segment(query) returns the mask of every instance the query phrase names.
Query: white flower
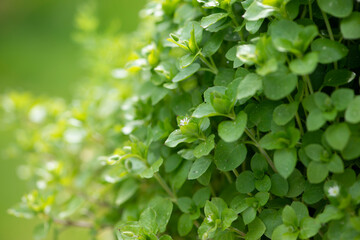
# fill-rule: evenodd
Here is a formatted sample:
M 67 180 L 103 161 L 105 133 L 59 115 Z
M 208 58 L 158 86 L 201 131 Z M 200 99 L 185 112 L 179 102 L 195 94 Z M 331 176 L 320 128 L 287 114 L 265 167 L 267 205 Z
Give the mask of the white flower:
M 211 215 L 208 215 L 206 219 L 207 219 L 208 223 L 214 222 L 213 221 L 213 220 Z
M 180 120 L 179 126 L 184 126 L 189 124 L 190 120 L 188 117 L 184 117 L 186 118 Z
M 339 190 L 339 186 L 336 185 L 331 187 L 328 189 L 328 192 L 329 196 L 334 197 L 335 197 L 339 194 L 340 188 Z

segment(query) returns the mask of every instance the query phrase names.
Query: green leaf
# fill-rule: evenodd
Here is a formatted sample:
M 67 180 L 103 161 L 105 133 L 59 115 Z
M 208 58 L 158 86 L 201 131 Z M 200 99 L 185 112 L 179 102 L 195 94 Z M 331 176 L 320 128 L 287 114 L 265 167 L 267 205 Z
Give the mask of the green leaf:
M 286 195 L 287 197 L 292 198 L 299 196 L 304 190 L 305 186 L 305 180 L 303 176 L 299 170 L 297 169 L 295 169 L 288 179 L 289 189 Z
M 355 73 L 346 69 L 335 69 L 328 71 L 325 76 L 324 83 L 323 81 L 323 86 L 330 86 L 335 87 L 350 83 L 352 81 L 355 79 L 356 75 Z
M 251 207 L 247 208 L 243 213 L 242 211 L 242 216 L 244 224 L 247 225 L 253 221 L 255 220 L 256 216 L 257 213 L 255 208 Z
M 189 66 L 180 70 L 177 74 L 172 80 L 174 83 L 182 81 L 188 78 L 197 72 L 200 68 L 200 64 L 196 63 L 194 63 Z
M 206 201 L 210 198 L 211 192 L 209 188 L 207 187 L 206 187 L 198 190 L 193 196 L 193 200 L 196 205 L 196 206 L 201 207 L 201 208 L 205 206 Z
M 266 172 L 268 168 L 268 164 L 264 156 L 259 153 L 255 153 L 252 158 L 250 164 L 251 164 L 251 168 L 254 173 L 257 172 L 262 172 L 262 173 Z
M 297 160 L 297 153 L 295 148 L 284 148 L 286 149 L 276 150 L 274 154 L 274 163 L 276 168 L 281 176 L 285 178 L 285 179 L 289 177 L 295 168 Z
M 311 74 L 315 69 L 317 65 L 318 61 L 318 53 L 316 52 L 311 52 L 300 58 L 298 58 L 290 62 L 289 67 L 292 72 L 299 75 L 304 75 Z
M 35 226 L 35 228 L 33 230 L 33 238 L 36 240 L 40 240 L 44 239 L 48 236 L 50 229 L 51 224 L 49 222 L 45 222 Z
M 156 220 L 156 212 L 151 208 L 146 208 L 141 214 L 140 216 L 139 223 L 141 226 L 150 232 L 156 234 L 158 230 L 158 228 Z
M 293 232 L 293 230 L 292 228 L 285 225 L 280 225 L 274 229 L 271 239 L 274 240 L 297 240 L 298 238 L 299 232 Z
M 296 201 L 293 201 L 291 205 L 291 207 L 295 212 L 299 223 L 300 222 L 306 217 L 309 217 L 309 212 L 307 207 L 304 203 Z
M 226 208 L 222 211 L 221 215 L 222 225 L 222 230 L 224 230 L 231 226 L 232 222 L 236 220 L 238 218 L 238 214 L 232 209 L 228 208 Z
M 351 0 L 317 0 L 318 4 L 321 10 L 331 15 L 339 18 L 343 18 L 348 16 L 351 14 L 353 7 L 353 1 Z
M 280 174 L 276 173 L 271 176 L 271 187 L 270 192 L 276 196 L 277 196 L 281 197 L 286 195 L 289 189 L 289 187 L 288 183 Z
M 299 234 L 300 239 L 308 239 L 316 235 L 320 229 L 321 227 L 320 223 L 319 223 L 314 219 L 310 217 L 306 217 L 301 221 L 300 228 L 300 236 Z
M 169 147 L 175 147 L 179 144 L 185 142 L 189 143 L 194 141 L 198 139 L 197 138 L 191 137 L 186 136 L 181 133 L 180 129 L 176 129 L 171 133 L 165 142 L 165 145 Z
M 328 170 L 334 173 L 340 173 L 344 172 L 344 165 L 342 160 L 337 154 L 333 154 L 328 164 Z
M 156 213 L 156 222 L 160 233 L 164 232 L 166 229 L 166 227 L 171 215 L 173 207 L 173 205 L 170 199 L 166 198 L 156 197 L 149 203 L 149 207 L 153 209 Z
M 116 197 L 115 202 L 116 205 L 119 206 L 128 200 L 135 194 L 138 189 L 138 185 L 135 179 L 131 178 L 123 182 L 122 183 Z
M 217 75 L 215 76 L 214 83 L 215 86 L 227 86 L 234 80 L 234 76 L 235 72 L 233 69 L 229 68 L 219 68 L 219 71 Z
M 212 161 L 213 160 L 209 157 L 201 157 L 194 162 L 189 172 L 188 177 L 189 180 L 196 179 L 203 175 L 209 167 Z
M 228 16 L 228 13 L 216 13 L 212 14 L 202 18 L 201 21 L 201 27 L 206 28 L 214 24 L 220 20 Z
M 200 158 L 200 157 L 208 155 L 212 150 L 215 146 L 215 142 L 214 141 L 215 135 L 213 134 L 206 138 L 205 142 L 200 143 L 198 146 L 196 146 L 193 152 L 193 153 L 196 158 Z
M 164 164 L 166 174 L 167 173 L 169 173 L 173 171 L 181 164 L 182 160 L 182 159 L 178 154 L 174 154 L 169 157 L 166 158 Z
M 256 46 L 252 44 L 241 44 L 243 45 L 239 45 L 237 49 L 236 56 L 238 58 L 243 62 L 246 64 L 253 65 L 256 60 L 256 55 L 255 50 L 256 52 Z
M 345 110 L 353 99 L 354 97 L 354 91 L 351 89 L 343 88 L 341 88 L 334 91 L 331 96 L 331 99 L 336 109 L 336 110 L 341 111 Z
M 288 206 L 285 206 L 282 212 L 282 219 L 284 224 L 290 226 L 297 227 L 299 223 L 298 220 L 298 219 L 294 210 L 292 207 L 287 205 Z
M 271 238 L 273 232 L 276 227 L 282 224 L 282 222 L 281 211 L 277 211 L 274 209 L 264 209 L 260 214 L 260 219 L 262 220 L 266 227 L 265 236 L 269 238 Z
M 224 39 L 225 33 L 225 31 L 219 31 L 221 32 L 217 32 L 210 37 L 210 38 L 205 44 L 202 50 L 202 52 L 205 57 L 209 57 L 216 53 L 220 47 Z
M 247 114 L 241 110 L 234 121 L 225 121 L 221 122 L 218 126 L 218 133 L 221 138 L 226 142 L 233 142 L 239 139 L 243 133 L 245 129 L 247 121 Z
M 336 207 L 332 205 L 326 205 L 324 211 L 316 216 L 317 223 L 318 222 L 322 224 L 326 223 L 332 220 L 336 220 L 341 219 L 344 215 L 341 210 Z
M 247 21 L 245 27 L 247 31 L 253 34 L 255 34 L 260 28 L 264 20 L 265 19 L 260 19 L 256 21 Z
M 344 57 L 348 54 L 348 50 L 343 44 L 327 39 L 323 38 L 319 38 L 312 42 L 311 47 L 312 51 L 320 53 L 319 54 L 319 62 L 323 64 L 326 64 L 338 61 Z
M 252 3 L 247 9 L 243 17 L 244 18 L 249 21 L 256 21 L 260 19 L 263 19 L 267 17 L 272 15 L 275 11 L 275 9 L 271 6 L 262 4 L 260 1 L 253 1 Z
M 311 111 L 308 116 L 306 120 L 306 124 L 308 131 L 313 131 L 317 130 L 323 126 L 326 122 L 326 120 L 323 115 L 321 111 L 322 110 L 316 109 L 312 111 Z
M 258 91 L 262 89 L 262 81 L 260 76 L 254 73 L 249 73 L 240 83 L 238 87 L 237 95 L 237 99 L 241 100 L 244 99 L 254 96 L 256 93 Z
M 259 179 L 255 181 L 255 186 L 258 191 L 263 192 L 268 192 L 270 190 L 271 186 L 271 180 L 269 176 L 265 175 L 264 176 L 262 179 Z
M 190 233 L 191 229 L 192 231 L 193 224 L 193 220 L 191 218 L 190 214 L 186 214 L 186 213 L 181 215 L 178 221 L 178 223 L 177 227 L 179 235 L 183 237 Z
M 256 240 L 260 239 L 263 234 L 265 233 L 266 227 L 264 223 L 262 222 L 260 218 L 255 218 L 255 220 L 251 222 L 248 226 L 248 231 L 245 237 L 246 240 Z
M 263 80 L 264 88 L 264 92 L 265 96 L 271 100 L 278 100 L 283 98 L 290 94 L 296 87 L 297 83 L 297 78 L 296 74 L 288 73 L 283 69 L 269 74 L 265 76 Z
M 323 182 L 326 178 L 328 175 L 328 170 L 326 164 L 321 163 L 312 161 L 308 166 L 307 169 L 307 176 L 310 183 L 314 183 L 314 184 Z
M 179 197 L 177 200 L 177 204 L 180 210 L 184 213 L 190 213 L 192 209 L 193 205 L 193 202 L 191 198 L 189 197 Z
M 218 113 L 213 107 L 210 103 L 201 103 L 194 111 L 192 115 L 192 117 L 197 118 L 209 117 L 214 116 L 222 116 L 223 114 Z
M 231 143 L 228 143 L 222 140 L 220 140 L 217 144 L 215 151 L 214 161 L 218 169 L 222 171 L 230 171 L 236 168 L 241 164 L 242 164 L 246 157 L 247 151 L 247 150 L 244 144 L 240 144 L 235 142 Z
M 254 174 L 250 171 L 244 171 L 240 173 L 236 180 L 236 189 L 241 193 L 248 193 L 252 192 L 255 188 L 255 179 Z
M 260 206 L 262 206 L 266 205 L 266 204 L 268 201 L 270 197 L 270 194 L 267 192 L 259 192 L 255 194 L 255 197 L 258 202 Z
M 345 147 L 346 146 L 351 134 L 350 130 L 346 123 L 337 123 L 339 124 L 334 124 L 328 127 L 325 132 L 325 138 L 327 142 L 333 149 L 337 150 L 342 151 Z
M 294 118 L 294 117 L 297 112 L 299 103 L 295 101 L 288 104 L 282 104 L 275 108 L 274 112 L 273 113 L 273 119 L 276 124 L 280 126 L 286 125 L 290 120 Z
M 316 203 L 321 200 L 324 196 L 323 189 L 323 185 L 321 184 L 311 184 L 307 182 L 306 187 L 305 185 L 305 190 L 302 196 L 303 196 L 303 201 L 307 204 L 312 204 Z
M 359 30 L 360 22 L 360 12 L 352 12 L 351 15 L 346 18 L 341 20 L 340 25 L 340 29 L 342 34 L 345 39 L 359 39 L 360 37 L 360 28 Z
M 360 122 L 360 96 L 356 96 L 349 104 L 349 105 L 346 110 L 345 115 L 345 120 L 350 123 L 355 124 L 359 122 Z

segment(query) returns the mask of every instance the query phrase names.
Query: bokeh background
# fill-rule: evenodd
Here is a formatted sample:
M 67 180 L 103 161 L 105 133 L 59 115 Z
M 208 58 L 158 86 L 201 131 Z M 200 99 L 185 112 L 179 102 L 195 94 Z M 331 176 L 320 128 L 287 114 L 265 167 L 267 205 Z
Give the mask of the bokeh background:
M 0 0 L 0 94 L 12 90 L 25 91 L 38 95 L 61 97 L 70 100 L 73 93 L 72 89 L 82 80 L 83 67 L 82 60 L 82 49 L 73 39 L 75 28 L 75 18 L 78 8 L 90 0 Z M 0 240 L 32 239 L 33 226 L 38 223 L 33 220 L 28 220 L 16 218 L 7 214 L 6 210 L 19 201 L 22 195 L 26 192 L 25 183 L 18 179 L 16 172 L 17 167 L 23 163 L 23 159 L 7 159 L 0 154 Z M 111 26 L 116 26 L 119 32 L 128 33 L 136 29 L 138 22 L 138 12 L 145 4 L 146 0 L 92 0 L 96 7 L 100 26 L 98 31 L 105 31 Z M 59 239 L 88 239 L 88 234 L 80 229 L 72 229 L 63 233 Z M 12 132 L 6 129 L 0 133 L 0 147 L 2 150 L 12 137 Z

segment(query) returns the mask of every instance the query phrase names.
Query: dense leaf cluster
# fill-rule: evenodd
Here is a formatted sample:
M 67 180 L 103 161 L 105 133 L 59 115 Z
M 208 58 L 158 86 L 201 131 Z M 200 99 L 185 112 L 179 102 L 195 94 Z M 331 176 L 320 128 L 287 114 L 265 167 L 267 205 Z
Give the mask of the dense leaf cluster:
M 37 238 L 44 236 L 52 224 L 56 230 L 58 225 L 85 227 L 90 229 L 95 239 L 222 239 L 275 239 L 360 239 L 360 98 L 359 94 L 360 54 L 360 2 L 351 0 L 160 0 L 149 2 L 142 14 L 148 25 L 130 41 L 140 41 L 124 67 L 113 72 L 116 78 L 100 87 L 94 84 L 91 97 L 81 97 L 70 106 L 49 101 L 36 105 L 38 100 L 20 99 L 25 96 L 9 95 L 4 100 L 13 102 L 9 111 L 15 116 L 30 111 L 31 131 L 18 137 L 29 157 L 29 168 L 24 169 L 35 184 L 35 190 L 25 196 L 19 206 L 11 210 L 14 215 L 26 217 L 40 216 L 45 222 L 35 230 Z M 104 69 L 120 66 L 113 60 L 128 54 L 111 55 L 120 47 L 110 41 L 102 41 L 93 36 L 90 29 L 85 37 L 85 43 L 102 49 L 91 55 L 101 54 L 91 69 Z M 106 231 L 113 231 L 114 235 L 100 235 Z M 83 28 L 90 25 L 92 19 L 88 19 Z M 93 77 L 102 76 L 94 70 Z M 33 144 L 27 144 L 31 136 Z

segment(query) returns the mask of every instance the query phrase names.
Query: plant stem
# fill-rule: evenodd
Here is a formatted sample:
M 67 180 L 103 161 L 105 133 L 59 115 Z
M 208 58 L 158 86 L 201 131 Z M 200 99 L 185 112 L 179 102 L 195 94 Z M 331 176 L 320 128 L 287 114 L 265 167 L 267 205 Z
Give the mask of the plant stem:
M 304 132 L 300 117 L 299 116 L 298 112 L 296 110 L 295 118 L 300 131 L 301 135 L 304 135 Z M 288 98 L 289 102 L 294 102 L 293 98 L 292 98 L 290 94 L 287 98 Z
M 204 64 L 208 66 L 213 72 L 215 74 L 219 73 L 218 72 L 218 71 L 217 67 L 208 61 L 205 56 L 204 56 L 201 52 L 199 56 L 201 60 L 202 60 Z
M 307 85 L 311 95 L 312 94 L 314 93 L 312 86 L 311 81 L 308 75 L 303 75 L 303 78 L 306 84 Z
M 312 7 L 312 5 L 311 0 L 307 0 L 309 1 L 309 16 L 311 20 L 313 20 Z
M 260 153 L 264 156 L 268 163 L 275 173 L 277 172 L 277 171 L 270 157 L 265 150 L 261 147 L 259 143 L 256 139 L 255 137 L 248 128 L 245 128 L 245 132 L 252 141 L 253 141 L 255 145 L 258 149 Z
M 230 184 L 233 182 L 231 177 L 229 173 L 225 171 L 222 173 L 224 173 L 226 177 Z
M 54 222 L 58 224 L 60 224 L 64 226 L 70 226 L 84 228 L 92 228 L 94 227 L 93 223 L 85 221 L 75 221 L 59 219 L 53 219 Z
M 334 40 L 334 38 L 330 23 L 329 22 L 327 15 L 322 11 L 321 10 L 322 14 L 322 15 L 324 19 L 325 23 L 329 36 L 331 40 Z
M 235 169 L 234 168 L 233 172 L 236 177 L 240 176 L 239 175 L 238 171 Z
M 231 231 L 236 233 L 243 237 L 245 237 L 246 234 L 238 229 L 234 227 L 230 226 L 228 229 Z
M 175 193 L 172 192 L 172 191 L 163 178 L 157 173 L 156 174 L 155 172 L 154 177 L 158 182 L 161 186 L 167 193 L 171 198 L 172 201 L 175 202 L 176 202 L 177 197 L 176 197 Z

